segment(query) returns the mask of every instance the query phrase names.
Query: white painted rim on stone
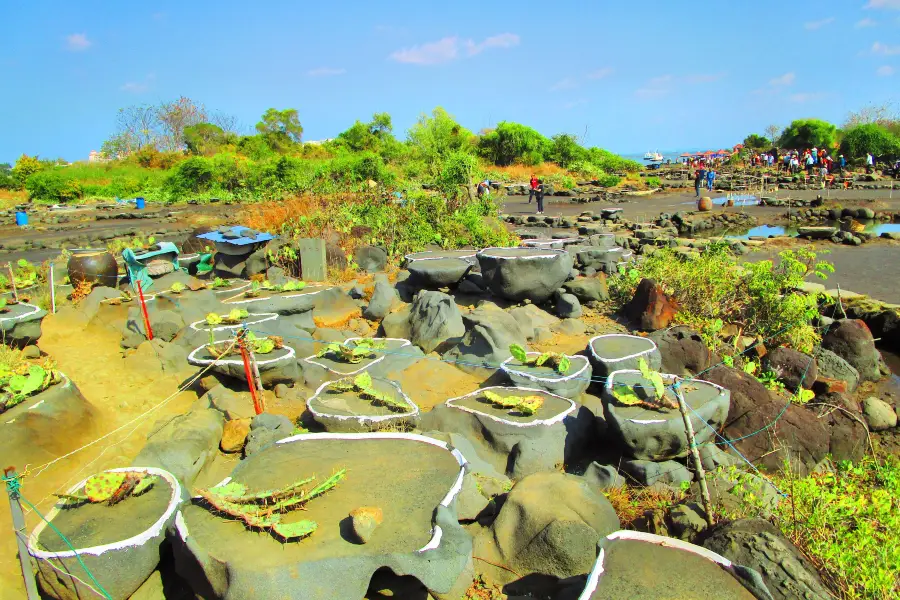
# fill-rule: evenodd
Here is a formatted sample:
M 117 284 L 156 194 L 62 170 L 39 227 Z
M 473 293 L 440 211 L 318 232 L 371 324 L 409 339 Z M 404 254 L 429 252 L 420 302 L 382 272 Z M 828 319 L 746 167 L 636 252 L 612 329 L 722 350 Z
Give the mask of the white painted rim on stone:
M 417 416 L 420 411 L 416 403 L 402 391 L 401 387 L 396 382 L 388 380 L 382 380 L 396 388 L 398 392 L 410 408 L 409 412 L 403 413 L 394 413 L 383 415 L 375 415 L 371 416 L 361 415 L 337 415 L 318 411 L 312 406 L 312 402 L 320 396 L 334 381 L 329 381 L 322 384 L 318 387 L 314 395 L 307 400 L 307 408 L 314 418 L 321 417 L 324 419 L 334 419 L 340 421 L 355 421 L 361 425 L 365 423 L 381 423 L 393 420 L 400 420 Z
M 448 507 L 462 489 L 466 469 L 467 461 L 459 450 L 440 440 L 416 434 L 393 432 L 369 432 L 367 433 L 330 433 L 300 434 L 276 441 L 277 445 L 304 441 L 333 440 L 383 439 L 394 440 L 408 440 L 430 444 L 449 451 L 456 460 L 460 468 L 456 481 L 440 503 L 441 506 Z M 432 531 L 432 538 L 428 543 L 416 552 L 420 553 L 438 548 L 442 537 L 442 531 L 439 525 L 434 525 Z M 189 535 L 188 529 L 183 517 L 182 511 L 178 510 L 175 520 L 176 528 L 182 540 L 186 542 Z M 230 477 L 223 480 L 230 482 Z
M 660 373 L 665 382 L 680 379 L 685 382 L 702 384 L 719 389 L 719 396 L 723 395 L 727 390 L 722 386 L 705 380 L 680 378 L 672 374 Z M 628 369 L 622 369 L 611 372 L 604 385 L 607 392 L 610 396 L 614 396 L 612 390 L 615 378 L 618 374 L 627 373 L 633 373 L 640 374 L 640 370 Z M 648 424 L 663 423 L 671 419 L 652 419 L 648 420 L 638 419 L 626 419 L 629 421 L 638 424 Z M 675 409 L 664 409 L 673 413 L 671 418 L 681 418 L 680 412 Z
M 465 412 L 485 417 L 504 424 L 516 427 L 550 426 L 563 421 L 571 413 L 576 410 L 577 406 L 574 401 L 541 389 L 530 388 L 515 386 L 511 387 L 503 386 L 492 386 L 481 388 L 468 394 L 447 400 L 445 404 L 450 407 Z M 455 405 L 454 402 L 470 397 L 479 395 L 485 391 L 491 391 L 494 390 L 500 390 L 534 392 L 539 395 L 547 395 L 570 404 L 569 408 L 549 419 L 538 419 L 524 423 L 511 421 L 492 415 L 483 412 L 476 409 Z
M 554 244 L 561 244 L 562 246 L 575 245 L 587 241 L 582 237 L 572 237 L 568 238 L 555 239 L 549 238 L 535 238 L 522 240 L 520 247 L 527 248 L 543 248 L 549 246 L 551 250 Z
M 0 414 L 6 414 L 13 409 L 27 402 L 30 398 L 34 398 L 57 387 L 64 389 L 73 385 L 70 379 L 64 373 L 59 373 L 61 380 L 56 384 L 52 384 L 37 394 L 31 396 L 21 403 Z M 26 411 L 32 410 L 42 405 L 45 400 L 41 398 L 41 400 L 28 407 Z M 15 418 L 4 421 L 5 424 L 14 424 L 17 418 Z
M 635 531 L 621 530 L 607 536 L 606 539 L 611 541 L 622 540 L 639 541 L 688 552 L 702 557 L 727 569 L 732 569 L 732 562 L 728 559 L 707 549 L 673 538 Z M 605 572 L 604 567 L 605 551 L 601 548 L 599 555 L 588 577 L 586 585 L 578 600 L 589 600 L 599 584 L 600 578 Z
M 204 366 L 213 364 L 226 365 L 234 364 L 237 365 L 243 365 L 243 359 L 200 359 L 195 356 L 196 353 L 204 349 L 209 344 L 205 344 L 191 351 L 188 357 L 188 362 L 195 366 Z M 294 349 L 284 344 L 283 349 L 288 350 L 287 354 L 279 357 L 266 360 L 260 360 L 257 358 L 256 362 L 258 366 L 266 365 L 293 358 L 296 355 Z M 222 341 L 218 341 L 215 343 L 222 343 Z
M 245 325 L 253 325 L 277 319 L 279 317 L 278 313 L 249 313 L 248 318 L 255 317 L 260 317 L 260 319 L 243 321 L 239 323 L 214 326 L 211 330 L 218 331 L 236 329 L 243 327 Z M 198 325 L 206 324 L 205 318 L 190 324 L 190 328 L 196 331 L 200 331 L 209 332 L 209 326 L 202 327 Z
M 572 361 L 580 359 L 584 361 L 584 365 L 576 372 L 572 374 L 558 377 L 544 378 L 522 371 L 517 370 L 516 368 L 507 364 L 512 361 L 516 358 L 511 357 L 503 361 L 500 366 L 501 370 L 529 380 L 537 382 L 560 383 L 579 378 L 586 370 L 590 365 L 589 358 L 579 355 L 565 355 Z M 540 355 L 543 353 L 537 352 L 527 352 L 526 355 Z
M 417 261 L 452 259 L 457 259 L 464 260 L 476 257 L 479 251 L 477 250 L 471 250 L 471 254 L 462 254 L 458 256 L 417 256 L 415 255 L 428 254 L 445 254 L 455 252 L 470 252 L 467 250 L 450 250 L 448 251 L 425 251 L 407 254 L 404 258 L 407 264 Z
M 490 247 L 478 252 L 476 256 L 482 256 L 499 260 L 519 260 L 542 259 L 555 258 L 569 253 L 565 250 L 537 248 L 513 247 L 506 248 L 499 247 Z M 528 250 L 546 252 L 549 254 L 540 254 L 517 256 L 502 256 L 489 253 L 494 250 Z
M 40 307 L 24 302 L 21 302 L 16 305 L 12 306 L 24 306 L 29 307 L 33 310 L 17 316 L 9 317 L 0 317 L 0 321 L 15 321 L 20 320 L 38 313 L 42 310 Z
M 323 368 L 327 371 L 338 375 L 345 376 L 356 375 L 366 370 L 385 359 L 387 355 L 384 354 L 360 368 L 354 371 L 345 373 L 332 369 L 326 365 L 315 360 L 318 356 L 315 354 L 303 359 L 304 362 L 313 364 Z M 411 341 L 401 338 L 388 338 L 369 338 L 374 340 L 397 341 L 404 342 L 397 348 L 402 348 L 412 345 Z M 363 337 L 353 337 L 345 339 L 344 344 L 353 341 L 368 339 Z M 316 395 L 319 393 L 317 389 Z
M 618 362 L 639 357 L 653 352 L 658 349 L 657 345 L 652 339 L 644 337 L 625 334 L 603 334 L 590 339 L 588 343 L 588 348 L 594 358 L 598 361 L 606 364 Z M 594 348 L 594 343 L 598 340 L 612 338 L 614 337 L 623 337 L 633 339 L 646 341 L 651 345 L 648 349 L 632 354 L 616 358 L 606 358 L 598 355 Z
M 251 282 L 247 281 L 246 283 L 237 287 L 230 287 L 226 289 L 221 289 L 215 290 L 217 289 L 212 288 L 215 294 L 223 294 L 227 293 L 241 291 L 251 286 Z
M 28 540 L 28 548 L 29 554 L 37 559 L 51 559 L 70 558 L 80 554 L 99 556 L 104 553 L 142 545 L 162 534 L 168 520 L 178 508 L 181 502 L 181 487 L 175 476 L 167 471 L 153 467 L 126 467 L 107 470 L 102 472 L 141 472 L 161 477 L 168 484 L 171 491 L 171 498 L 168 506 L 160 518 L 148 529 L 137 535 L 118 542 L 97 546 L 57 552 L 52 552 L 41 550 L 37 547 L 39 536 L 47 526 L 47 522 L 52 520 L 61 510 L 56 506 L 47 514 L 46 521 L 41 521 L 33 531 Z M 83 487 L 90 476 L 70 489 L 68 494 L 74 494 Z
M 320 286 L 324 288 L 321 289 L 304 293 L 295 293 L 287 295 L 277 295 L 253 298 L 235 301 L 229 301 L 233 298 L 229 298 L 223 301 L 223 304 L 229 305 L 234 305 L 247 304 L 269 300 L 278 299 L 289 299 L 298 297 L 315 295 L 332 288 L 328 287 Z M 308 286 L 303 289 L 311 287 L 321 287 L 319 286 Z

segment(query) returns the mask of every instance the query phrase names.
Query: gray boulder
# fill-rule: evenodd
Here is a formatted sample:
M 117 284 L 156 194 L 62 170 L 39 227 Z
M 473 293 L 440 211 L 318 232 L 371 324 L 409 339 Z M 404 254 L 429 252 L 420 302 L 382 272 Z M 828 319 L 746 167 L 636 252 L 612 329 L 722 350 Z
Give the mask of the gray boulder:
M 583 311 L 580 303 L 577 297 L 572 294 L 567 293 L 565 294 L 561 294 L 557 297 L 556 306 L 556 311 L 558 316 L 563 319 L 576 319 L 582 316 Z
M 874 339 L 871 332 L 862 320 L 842 319 L 834 323 L 823 338 L 821 343 L 822 347 L 833 352 L 845 360 L 858 371 L 862 381 L 875 381 L 881 378 L 881 368 L 883 360 L 875 345 Z
M 410 273 L 408 284 L 427 289 L 437 289 L 456 286 L 472 267 L 469 263 L 464 260 L 455 258 L 444 258 L 441 259 L 412 261 L 407 268 Z
M 466 331 L 461 315 L 452 297 L 444 293 L 433 291 L 422 291 L 416 295 L 410 308 L 409 322 L 410 340 L 421 348 L 425 353 L 429 353 L 439 348 L 446 343 L 464 335 Z
M 358 265 L 361 270 L 369 272 L 379 272 L 384 270 L 387 259 L 387 253 L 383 248 L 375 246 L 362 246 L 355 251 L 354 256 L 354 262 Z
M 132 466 L 158 467 L 170 472 L 178 478 L 187 488 L 191 488 L 197 476 L 206 464 L 212 461 L 217 454 L 224 427 L 224 415 L 217 410 L 209 408 L 201 408 L 167 420 L 161 423 L 149 434 L 147 443 L 132 462 Z
M 569 293 L 573 295 L 581 302 L 598 301 L 605 301 L 609 300 L 609 295 L 605 279 L 597 277 L 591 277 L 589 278 L 578 278 L 563 284 L 563 288 Z
M 622 471 L 639 484 L 648 487 L 658 483 L 662 483 L 677 486 L 684 482 L 690 482 L 694 477 L 684 464 L 670 460 L 657 462 L 648 460 L 623 460 L 621 464 Z
M 508 496 L 491 528 L 494 543 L 504 563 L 523 576 L 534 573 L 563 578 L 579 575 L 589 572 L 596 556 L 596 546 L 601 539 L 619 528 L 619 520 L 612 506 L 599 490 L 595 489 L 580 477 L 558 473 L 541 473 L 528 476 L 517 483 Z
M 528 304 L 523 306 L 509 309 L 509 313 L 519 324 L 521 330 L 529 341 L 533 339 L 535 334 L 535 330 L 539 328 L 548 328 L 560 322 L 559 318 L 553 315 L 533 304 Z
M 856 391 L 860 379 L 859 372 L 845 360 L 833 352 L 819 346 L 816 350 L 814 355 L 817 363 L 818 377 L 828 379 L 838 380 L 846 382 L 848 394 Z
M 512 301 L 520 301 L 528 299 L 536 303 L 543 302 L 550 298 L 567 278 L 572 267 L 572 257 L 568 252 L 560 250 L 549 250 L 529 248 L 489 248 L 478 253 L 477 257 L 485 283 L 494 294 Z
M 702 546 L 738 564 L 752 569 L 761 574 L 771 596 L 776 600 L 804 600 L 814 598 L 831 598 L 830 594 L 821 581 L 816 570 L 775 526 L 762 519 L 742 519 L 723 523 L 715 528 L 703 539 Z
M 601 491 L 608 489 L 620 488 L 625 485 L 625 480 L 622 476 L 615 468 L 610 465 L 604 465 L 595 461 L 588 466 L 583 475 L 584 479 L 593 487 L 595 487 Z
M 41 322 L 48 312 L 33 305 L 23 303 L 9 307 L 9 313 L 4 314 L 0 324 L 0 338 L 7 344 L 20 348 L 36 343 L 42 335 Z
M 389 313 L 392 307 L 399 302 L 399 296 L 393 286 L 388 282 L 386 278 L 376 279 L 373 293 L 368 305 L 363 311 L 363 315 L 366 319 L 373 320 L 380 320 L 386 317 Z
M 882 431 L 896 427 L 898 422 L 898 417 L 892 406 L 880 399 L 875 397 L 869 397 L 862 401 L 862 408 L 865 419 L 871 431 Z
M 254 417 L 250 424 L 250 431 L 244 448 L 245 458 L 271 445 L 280 440 L 291 436 L 294 428 L 293 423 L 286 417 L 269 413 L 262 413 Z
M 458 368 L 468 372 L 477 372 L 481 369 L 497 370 L 502 362 L 511 356 L 509 349 L 510 344 L 525 345 L 525 338 L 515 318 L 492 303 L 484 302 L 472 312 L 462 317 L 465 331 L 460 342 L 444 355 L 444 359 L 456 361 Z

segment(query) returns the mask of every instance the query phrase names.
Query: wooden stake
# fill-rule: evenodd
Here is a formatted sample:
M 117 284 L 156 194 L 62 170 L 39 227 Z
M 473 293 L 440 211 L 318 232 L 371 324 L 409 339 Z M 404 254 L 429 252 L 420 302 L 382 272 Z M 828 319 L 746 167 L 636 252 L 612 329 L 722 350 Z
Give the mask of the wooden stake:
M 238 334 L 238 343 L 242 358 L 245 374 L 253 403 L 254 410 L 257 415 L 262 413 L 264 409 L 258 397 L 258 389 L 253 369 L 251 365 L 249 352 L 245 342 L 245 334 L 246 330 L 241 330 Z
M 701 496 L 706 516 L 707 523 L 710 527 L 714 524 L 713 517 L 711 500 L 705 474 L 696 444 L 694 430 L 690 419 L 687 413 L 686 403 L 681 390 L 681 382 L 677 381 L 674 388 L 678 401 L 680 412 L 683 420 L 692 458 L 694 463 L 695 477 L 698 479 L 701 491 Z
M 13 295 L 15 302 L 19 302 L 19 299 L 15 282 L 15 278 L 13 270 L 10 261 L 7 265 L 9 271 L 10 277 L 10 283 L 12 287 Z
M 56 311 L 55 298 L 54 269 L 54 263 L 50 261 L 49 268 L 49 279 L 50 289 L 51 311 L 54 315 Z
M 4 468 L 4 478 L 6 482 L 6 490 L 8 495 L 12 517 L 14 533 L 17 543 L 20 563 L 28 600 L 40 600 L 31 565 L 30 556 L 24 538 L 26 527 L 24 516 L 19 499 L 18 484 L 18 477 L 14 467 Z

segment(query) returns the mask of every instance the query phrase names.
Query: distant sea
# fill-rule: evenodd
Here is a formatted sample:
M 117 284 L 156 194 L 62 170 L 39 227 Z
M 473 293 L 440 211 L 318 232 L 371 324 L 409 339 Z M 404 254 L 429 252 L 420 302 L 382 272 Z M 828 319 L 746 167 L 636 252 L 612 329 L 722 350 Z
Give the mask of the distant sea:
M 670 151 L 660 150 L 659 151 L 663 158 L 663 162 L 670 159 L 673 163 L 680 161 L 680 155 L 687 152 L 691 153 L 702 152 L 708 150 L 717 150 L 720 148 L 696 148 L 694 149 L 686 149 Z M 644 164 L 649 161 L 644 161 L 644 156 L 645 152 L 633 154 L 623 154 L 622 156 L 627 159 L 633 160 Z M 653 152 L 658 150 L 647 150 Z

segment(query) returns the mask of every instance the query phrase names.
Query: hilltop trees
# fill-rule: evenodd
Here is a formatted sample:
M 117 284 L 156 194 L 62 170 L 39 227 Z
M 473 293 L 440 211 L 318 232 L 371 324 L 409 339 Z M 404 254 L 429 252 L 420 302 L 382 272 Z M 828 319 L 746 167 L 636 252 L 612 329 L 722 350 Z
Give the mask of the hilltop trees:
M 301 142 L 303 128 L 299 121 L 298 111 L 294 109 L 279 110 L 269 107 L 261 117 L 261 121 L 256 124 L 256 129 L 268 142 L 273 149 L 282 149 Z
M 747 148 L 753 150 L 762 150 L 770 147 L 770 141 L 764 136 L 756 134 L 749 134 L 743 141 L 743 145 Z
M 810 148 L 835 148 L 838 132 L 836 126 L 828 122 L 816 119 L 801 119 L 793 121 L 782 133 L 778 143 L 781 147 L 793 149 Z
M 415 157 L 419 160 L 423 161 L 433 176 L 439 175 L 443 161 L 453 152 L 463 151 L 472 153 L 473 147 L 473 134 L 457 122 L 454 117 L 441 107 L 437 107 L 432 112 L 430 116 L 423 114 L 408 132 L 408 142 Z
M 518 162 L 528 165 L 536 165 L 543 162 L 545 153 L 550 149 L 550 143 L 548 139 L 532 128 L 518 123 L 502 121 L 498 123 L 497 127 L 481 136 L 478 142 L 478 151 L 481 156 L 498 165 L 505 166 Z

